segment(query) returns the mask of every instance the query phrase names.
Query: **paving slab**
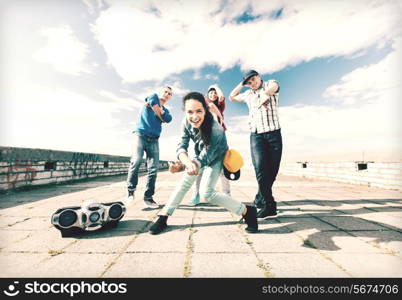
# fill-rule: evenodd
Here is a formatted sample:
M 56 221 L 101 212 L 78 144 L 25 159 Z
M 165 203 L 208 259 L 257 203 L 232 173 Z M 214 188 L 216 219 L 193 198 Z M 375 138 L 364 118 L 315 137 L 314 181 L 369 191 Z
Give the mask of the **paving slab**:
M 36 230 L 46 230 L 52 227 L 49 217 L 46 217 L 48 218 L 32 216 L 34 217 L 26 218 L 23 220 L 5 228 L 3 229 L 6 230 Z
M 114 254 L 83 253 L 65 253 L 61 253 L 50 257 L 50 258 L 40 262 L 36 269 L 31 273 L 31 277 L 83 277 L 87 278 L 92 277 L 99 277 L 111 262 L 116 255 Z
M 0 195 L 0 261 L 2 268 L 2 277 L 156 277 L 206 277 L 210 278 L 233 277 L 402 277 L 401 254 L 402 250 L 402 193 L 378 188 L 280 175 L 274 185 L 274 194 L 280 213 L 277 219 L 259 220 L 259 234 L 245 233 L 246 226 L 240 217 L 220 207 L 203 202 L 194 208 L 187 204 L 192 196 L 192 189 L 187 193 L 180 205 L 169 219 L 167 230 L 160 235 L 150 235 L 149 229 L 181 179 L 181 175 L 161 171 L 158 175 L 155 199 L 160 205 L 158 209 L 143 209 L 143 194 L 147 178 L 140 176 L 134 204 L 128 208 L 125 215 L 116 228 L 97 231 L 63 239 L 59 231 L 50 224 L 50 218 L 53 212 L 61 207 L 81 204 L 85 200 L 100 202 L 122 201 L 126 195 L 125 176 L 97 179 L 79 183 L 50 186 Z M 239 181 L 231 183 L 231 194 L 247 204 L 253 202 L 257 187 L 253 170 L 245 168 Z
M 93 232 L 83 235 L 76 239 L 76 242 L 63 249 L 65 253 L 106 253 L 108 254 L 119 253 L 124 250 L 129 244 L 135 235 L 135 233 L 124 231 L 117 232 L 112 230 L 108 231 Z
M 204 231 L 213 231 L 218 232 L 221 230 L 230 230 L 234 231 L 238 230 L 239 226 L 243 222 L 239 222 L 240 218 L 236 216 L 236 220 L 232 215 L 228 214 L 223 214 L 219 217 L 218 215 L 214 215 L 210 217 L 203 217 L 205 216 L 199 217 L 198 211 L 194 216 L 192 226 L 195 230 Z
M 139 234 L 135 240 L 129 246 L 126 250 L 126 252 L 130 252 L 161 253 L 167 252 L 186 253 L 190 232 L 189 228 L 186 228 L 170 230 L 173 227 L 171 227 L 164 234 L 156 235 L 155 236 L 148 233 Z
M 192 236 L 192 240 L 194 252 L 201 252 L 205 253 L 212 252 L 244 253 L 249 253 L 251 250 L 249 246 L 246 243 L 244 238 L 238 229 L 234 230 L 220 229 L 215 231 L 211 230 L 205 231 L 201 229 L 194 232 Z
M 353 216 L 321 216 L 323 217 L 319 217 L 322 221 L 326 222 L 337 228 L 341 230 L 381 230 L 385 229 L 385 228 L 372 222 Z
M 263 219 L 258 221 L 259 227 L 259 234 L 261 233 L 266 234 L 287 233 L 291 232 L 291 229 L 286 225 L 291 224 L 291 222 L 287 222 L 288 218 L 279 217 L 275 219 Z
M 32 235 L 32 231 L 18 231 L 4 230 L 0 230 L 0 249 L 2 249 L 10 246 L 16 243 L 25 239 L 31 235 Z
M 150 224 L 152 220 L 155 216 L 153 215 L 147 215 L 149 216 L 141 217 L 125 217 L 121 220 L 119 222 L 117 226 L 111 231 L 129 231 L 134 233 L 135 232 L 144 232 L 146 229 Z
M 384 213 L 375 212 L 375 213 L 362 214 L 358 216 L 361 219 L 366 220 L 370 222 L 375 223 L 381 226 L 383 231 L 384 230 L 391 229 L 402 232 L 401 227 L 402 229 L 402 219 L 401 217 L 397 217 Z
M 16 217 L 12 216 L 2 215 L 0 217 L 0 229 L 6 229 L 16 224 L 17 223 L 22 222 L 30 218 L 28 217 L 24 217 L 20 216 Z
M 184 277 L 184 266 L 186 257 L 181 253 L 168 253 L 164 252 L 163 254 L 159 253 L 126 253 L 122 255 L 115 261 L 111 267 L 106 270 L 102 277 L 124 277 L 147 278 L 179 278 Z
M 287 227 L 289 230 L 295 232 L 304 230 L 313 229 L 320 231 L 325 231 L 338 230 L 338 228 L 334 226 L 329 223 L 324 221 L 317 217 L 305 217 L 301 218 L 287 217 L 288 218 L 279 217 L 278 219 L 280 223 Z
M 12 231 L 7 233 L 18 237 L 18 233 L 28 233 L 27 235 L 23 234 L 24 238 L 19 239 L 18 242 L 8 243 L 6 247 L 4 247 L 4 251 L 9 252 L 32 252 L 47 253 L 56 251 L 60 251 L 62 249 L 75 242 L 75 238 L 60 238 L 60 232 L 54 228 L 49 228 L 51 229 L 40 231 Z M 3 236 L 3 232 L 1 235 Z
M 209 278 L 213 277 L 220 278 L 259 278 L 264 277 L 264 271 L 266 271 L 259 266 L 259 262 L 253 253 L 237 254 L 239 253 L 199 253 L 197 252 L 192 255 L 190 277 L 201 278 Z
M 304 244 L 304 241 L 298 236 L 293 233 L 286 233 L 264 234 L 261 233 L 257 234 L 248 235 L 248 239 L 252 244 L 253 249 L 258 253 L 303 253 L 316 252 L 316 250 Z
M 402 257 L 402 233 L 397 232 L 393 231 L 387 231 L 386 233 L 382 231 L 350 231 L 349 233 L 361 240 L 366 242 L 380 249 L 385 253 L 389 253 L 398 256 Z
M 341 266 L 350 273 L 352 277 L 371 277 L 375 278 L 380 277 L 387 278 L 398 277 L 402 277 L 402 259 L 396 256 L 378 253 L 347 253 L 349 254 L 341 253 L 328 253 L 327 255 L 332 259 L 334 263 Z
M 24 252 L 16 253 L 8 253 L 0 252 L 0 262 L 1 268 L 0 277 L 4 278 L 23 277 L 35 277 L 39 269 L 43 270 L 41 262 L 48 258 L 50 254 L 44 253 L 22 253 Z M 53 277 L 50 272 L 47 277 Z
M 263 261 L 264 264 L 271 274 L 272 277 L 284 278 L 305 277 L 315 278 L 324 277 L 350 277 L 348 273 L 344 271 L 335 264 L 321 255 L 317 252 L 291 253 L 258 253 L 259 258 Z

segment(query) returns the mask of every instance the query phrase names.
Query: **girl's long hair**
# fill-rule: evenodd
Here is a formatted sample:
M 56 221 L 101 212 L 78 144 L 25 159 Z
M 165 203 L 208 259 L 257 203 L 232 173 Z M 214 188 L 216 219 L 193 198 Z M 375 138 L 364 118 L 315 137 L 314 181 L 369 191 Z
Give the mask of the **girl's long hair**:
M 198 92 L 191 92 L 189 93 L 183 97 L 183 111 L 185 106 L 186 101 L 192 99 L 200 102 L 202 105 L 205 111 L 205 116 L 203 122 L 200 127 L 199 129 L 201 134 L 201 138 L 206 146 L 210 145 L 210 141 L 211 135 L 213 122 L 214 120 L 212 115 L 208 108 L 204 97 L 205 96 Z

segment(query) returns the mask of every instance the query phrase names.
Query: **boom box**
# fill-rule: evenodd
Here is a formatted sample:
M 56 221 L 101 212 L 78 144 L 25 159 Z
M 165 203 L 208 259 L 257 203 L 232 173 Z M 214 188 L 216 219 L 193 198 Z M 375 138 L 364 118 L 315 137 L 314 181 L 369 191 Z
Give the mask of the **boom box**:
M 112 228 L 116 227 L 121 218 L 125 215 L 126 208 L 122 202 L 112 202 L 110 203 L 85 203 L 80 206 L 75 206 L 60 208 L 51 216 L 51 222 L 56 228 L 60 230 L 62 237 L 67 237 L 82 233 L 86 231 L 94 231 L 103 228 Z

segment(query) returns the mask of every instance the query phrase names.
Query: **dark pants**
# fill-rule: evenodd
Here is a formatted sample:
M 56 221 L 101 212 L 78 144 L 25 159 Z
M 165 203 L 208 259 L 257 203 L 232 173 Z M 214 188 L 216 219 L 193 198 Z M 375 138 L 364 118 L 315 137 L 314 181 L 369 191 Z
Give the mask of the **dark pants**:
M 153 138 L 142 135 L 136 133 L 134 137 L 135 141 L 133 149 L 133 153 L 131 159 L 128 171 L 127 182 L 127 187 L 129 191 L 135 191 L 136 187 L 138 183 L 138 175 L 139 169 L 141 165 L 144 152 L 146 153 L 147 170 L 148 172 L 147 182 L 144 195 L 144 200 L 152 199 L 155 189 L 155 184 L 157 176 L 159 165 L 159 143 L 157 138 Z
M 282 138 L 280 129 L 274 131 L 258 134 L 253 132 L 250 136 L 250 143 L 252 160 L 258 184 L 258 191 L 254 201 L 257 208 L 265 208 L 266 206 L 270 209 L 276 211 L 276 204 L 272 192 L 272 187 L 277 175 L 279 169 L 282 153 Z

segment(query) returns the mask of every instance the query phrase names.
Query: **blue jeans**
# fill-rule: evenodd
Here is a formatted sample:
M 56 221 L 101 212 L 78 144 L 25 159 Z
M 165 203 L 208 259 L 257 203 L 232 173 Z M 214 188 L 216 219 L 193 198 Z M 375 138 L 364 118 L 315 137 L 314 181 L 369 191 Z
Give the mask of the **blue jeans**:
M 201 169 L 203 173 L 203 179 L 200 186 L 200 197 L 213 204 L 223 207 L 232 212 L 238 215 L 244 214 L 245 209 L 245 205 L 226 194 L 215 191 L 215 185 L 222 171 L 222 162 L 221 160 L 211 166 L 206 166 Z M 166 214 L 171 215 L 181 202 L 186 194 L 198 177 L 197 175 L 189 175 L 185 173 L 181 181 L 172 194 L 160 214 L 162 215 Z
M 158 138 L 154 138 L 138 134 L 140 133 L 135 133 L 134 142 L 133 153 L 130 162 L 127 179 L 127 189 L 130 191 L 135 191 L 138 183 L 138 172 L 141 165 L 144 152 L 146 153 L 146 162 L 148 174 L 147 179 L 147 183 L 146 188 L 144 194 L 144 200 L 152 199 L 155 189 L 155 184 L 158 170 L 159 166 L 159 145 Z
M 252 160 L 258 185 L 258 192 L 254 200 L 256 207 L 261 208 L 268 207 L 276 211 L 276 204 L 272 192 L 272 187 L 278 173 L 282 154 L 282 138 L 280 129 L 274 131 L 258 134 L 253 132 L 250 136 L 250 143 Z

